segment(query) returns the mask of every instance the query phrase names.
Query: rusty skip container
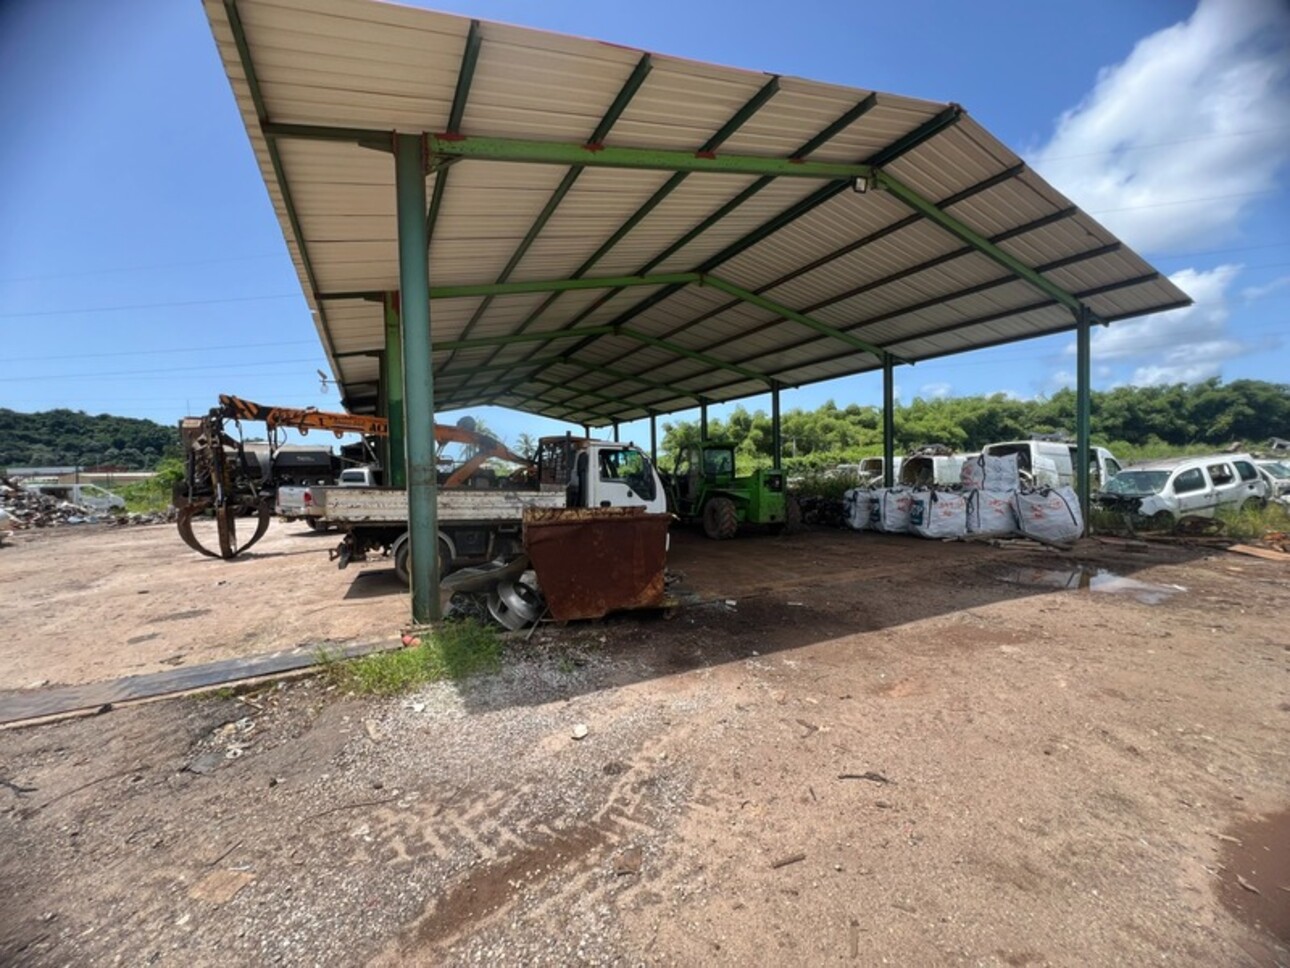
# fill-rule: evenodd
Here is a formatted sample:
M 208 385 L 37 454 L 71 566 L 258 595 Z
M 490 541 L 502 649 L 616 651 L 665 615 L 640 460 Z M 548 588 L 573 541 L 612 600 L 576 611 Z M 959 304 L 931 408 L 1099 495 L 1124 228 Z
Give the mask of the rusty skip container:
M 662 606 L 664 602 L 666 558 L 671 514 L 651 514 L 638 507 L 612 507 L 604 508 L 529 508 L 523 513 L 524 544 L 553 618 L 560 621 L 599 618 L 614 611 Z

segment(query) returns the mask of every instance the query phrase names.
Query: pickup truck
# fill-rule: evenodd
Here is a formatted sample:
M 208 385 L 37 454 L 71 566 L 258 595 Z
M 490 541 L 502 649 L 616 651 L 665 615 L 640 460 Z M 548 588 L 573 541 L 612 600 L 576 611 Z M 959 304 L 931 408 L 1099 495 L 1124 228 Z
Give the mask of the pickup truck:
M 312 491 L 326 485 L 301 486 L 283 485 L 276 490 L 275 514 L 287 520 L 304 520 L 312 530 L 327 530 L 329 525 L 321 519 L 321 511 L 313 500 Z M 374 487 L 378 485 L 378 472 L 371 466 L 345 468 L 341 472 L 336 486 L 347 487 Z
M 603 507 L 642 507 L 652 513 L 666 513 L 666 494 L 660 477 L 647 456 L 633 444 L 566 437 L 542 438 L 535 469 L 536 480 L 524 487 L 486 486 L 440 487 L 437 508 L 440 573 L 519 553 L 523 547 L 523 516 L 526 508 Z M 408 497 L 404 489 L 339 485 L 309 489 L 317 527 L 338 527 L 346 535 L 331 557 L 344 569 L 351 561 L 364 561 L 372 551 L 390 553 L 400 580 L 409 581 Z

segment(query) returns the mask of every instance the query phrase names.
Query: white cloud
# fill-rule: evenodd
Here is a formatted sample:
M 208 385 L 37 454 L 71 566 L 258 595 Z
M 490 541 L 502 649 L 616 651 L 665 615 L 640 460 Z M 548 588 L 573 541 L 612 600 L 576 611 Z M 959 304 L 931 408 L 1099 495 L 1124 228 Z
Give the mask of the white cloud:
M 1266 284 L 1259 286 L 1251 286 L 1242 290 L 1241 297 L 1246 303 L 1257 301 L 1290 284 L 1290 275 L 1284 275 Z
M 953 388 L 951 383 L 944 382 L 933 382 L 922 386 L 920 392 L 922 395 L 936 399 L 948 397 Z
M 1139 319 L 1114 323 L 1105 329 L 1099 328 L 1092 333 L 1091 350 L 1093 359 L 1098 363 L 1164 354 L 1186 353 L 1193 344 L 1206 344 L 1212 351 L 1220 341 L 1227 344 L 1224 359 L 1239 354 L 1240 345 L 1227 338 L 1227 325 L 1230 315 L 1228 289 L 1241 270 L 1240 265 L 1221 265 L 1209 270 L 1184 269 L 1171 275 L 1170 280 L 1194 299 L 1193 305 Z M 1068 355 L 1075 354 L 1074 342 L 1065 347 Z
M 1050 375 L 1047 382 L 1047 390 L 1051 392 L 1065 388 L 1074 387 L 1076 382 L 1076 376 L 1073 372 L 1065 370 L 1058 370 Z
M 1277 172 L 1290 156 L 1290 141 L 1285 122 L 1290 114 L 1290 7 L 1284 0 L 1202 0 L 1191 18 L 1142 39 L 1123 63 L 1103 69 L 1087 99 L 1059 119 L 1053 138 L 1030 158 L 1035 169 L 1133 247 L 1158 253 L 1202 242 L 1208 244 L 1232 232 L 1246 210 L 1260 203 L 1254 194 L 1275 190 Z M 1175 203 L 1202 198 L 1213 201 Z

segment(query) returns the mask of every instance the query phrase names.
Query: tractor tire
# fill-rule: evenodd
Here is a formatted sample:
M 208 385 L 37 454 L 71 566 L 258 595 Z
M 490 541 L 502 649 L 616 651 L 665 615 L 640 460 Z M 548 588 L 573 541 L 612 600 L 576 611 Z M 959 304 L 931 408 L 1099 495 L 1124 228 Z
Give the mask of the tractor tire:
M 802 524 L 802 518 L 801 505 L 796 497 L 791 495 L 786 498 L 785 507 L 785 521 L 771 525 L 771 533 L 775 535 L 792 534 L 801 530 Z
M 725 540 L 733 537 L 738 529 L 738 520 L 735 505 L 730 499 L 723 497 L 716 497 L 709 500 L 703 510 L 703 525 L 706 535 L 710 538 L 716 540 Z

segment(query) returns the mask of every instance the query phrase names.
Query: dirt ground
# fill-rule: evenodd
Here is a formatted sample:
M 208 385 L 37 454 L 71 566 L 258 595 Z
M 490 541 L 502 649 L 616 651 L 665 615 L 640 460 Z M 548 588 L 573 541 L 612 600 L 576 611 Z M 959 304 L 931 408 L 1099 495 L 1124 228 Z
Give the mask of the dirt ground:
M 558 629 L 510 643 L 501 673 L 382 701 L 341 696 L 314 679 L 115 709 L 103 715 L 0 733 L 0 964 L 671 964 L 1273 965 L 1290 963 L 1290 762 L 1290 572 L 1284 564 L 1171 546 L 1138 551 L 1087 541 L 1072 554 L 818 531 L 716 543 L 679 533 L 670 563 L 709 604 Z M 375 563 L 363 573 L 331 571 L 315 552 L 330 542 L 280 529 L 244 564 L 201 563 L 158 528 L 46 539 L 0 552 L 8 628 L 0 663 L 7 684 L 97 674 L 126 657 L 141 672 L 176 654 L 188 662 L 311 640 L 382 634 L 402 620 L 406 600 Z

